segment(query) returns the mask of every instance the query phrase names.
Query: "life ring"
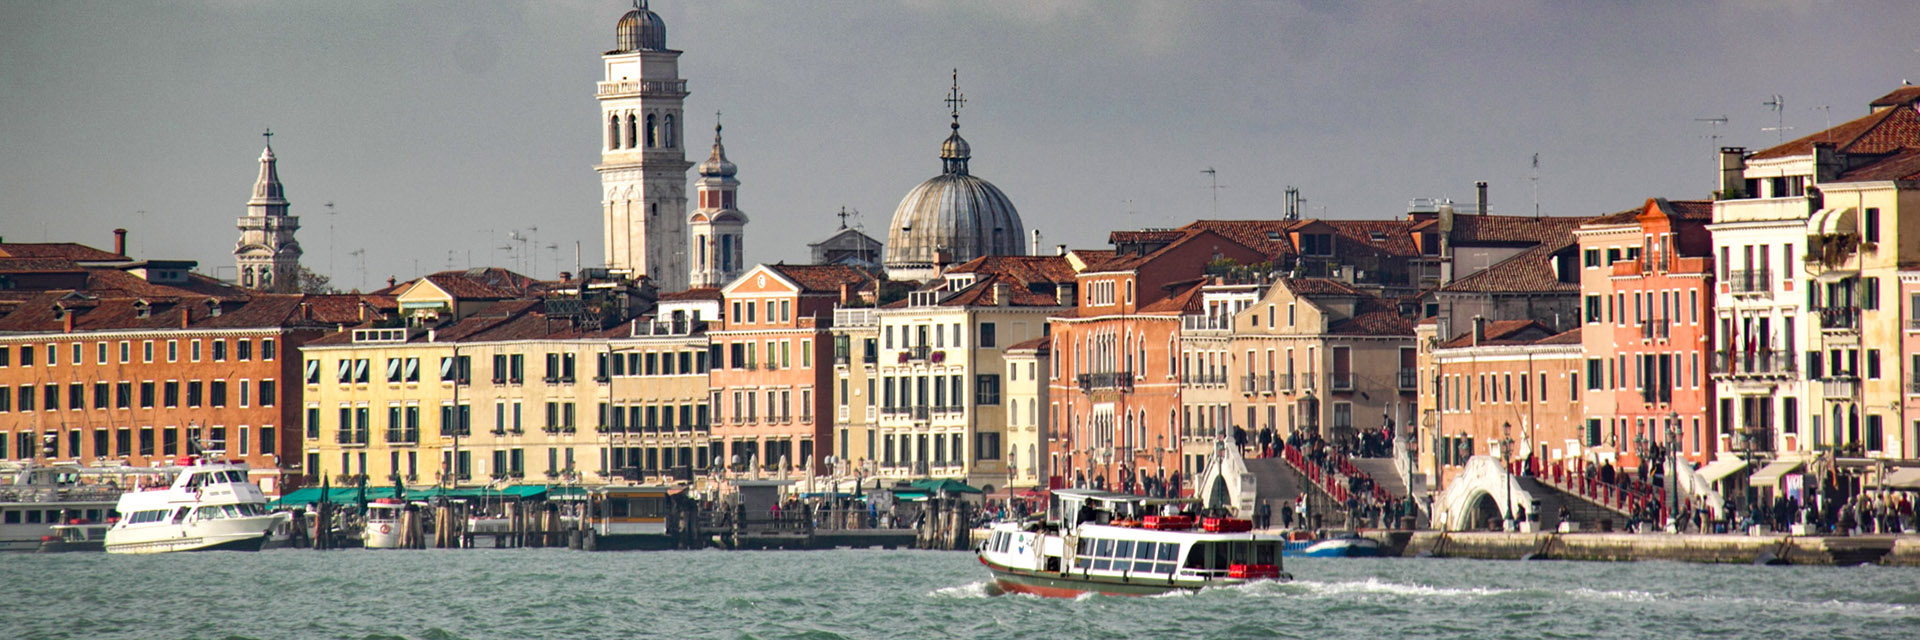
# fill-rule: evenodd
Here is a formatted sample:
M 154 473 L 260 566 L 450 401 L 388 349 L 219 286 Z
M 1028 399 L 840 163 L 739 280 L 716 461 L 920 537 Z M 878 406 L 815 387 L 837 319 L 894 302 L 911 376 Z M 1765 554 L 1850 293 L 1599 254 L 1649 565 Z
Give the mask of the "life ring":
M 387 534 L 391 533 L 391 525 L 385 523 L 381 523 L 378 528 L 378 532 L 381 534 Z

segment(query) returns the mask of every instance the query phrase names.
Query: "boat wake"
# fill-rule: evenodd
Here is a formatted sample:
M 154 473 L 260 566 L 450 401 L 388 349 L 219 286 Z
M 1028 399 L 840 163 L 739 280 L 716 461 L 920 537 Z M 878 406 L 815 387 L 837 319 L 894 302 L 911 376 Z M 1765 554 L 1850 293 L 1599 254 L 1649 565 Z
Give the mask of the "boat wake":
M 961 585 L 940 588 L 928 593 L 929 597 L 962 599 L 985 598 L 997 596 L 1004 593 L 993 580 L 985 580 Z
M 1512 590 L 1491 588 L 1452 588 L 1391 582 L 1372 577 L 1362 581 L 1332 582 L 1297 581 L 1289 582 L 1260 581 L 1226 588 L 1255 596 L 1306 597 L 1350 597 L 1356 595 L 1369 595 L 1429 598 L 1472 598 L 1496 596 L 1508 593 Z

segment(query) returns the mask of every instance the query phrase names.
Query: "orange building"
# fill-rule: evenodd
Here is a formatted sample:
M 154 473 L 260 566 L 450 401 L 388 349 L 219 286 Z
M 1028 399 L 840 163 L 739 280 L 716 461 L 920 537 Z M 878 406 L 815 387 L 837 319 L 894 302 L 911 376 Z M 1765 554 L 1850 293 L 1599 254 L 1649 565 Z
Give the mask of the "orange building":
M 1657 444 L 1704 465 L 1727 446 L 1731 433 L 1716 433 L 1713 382 L 1708 372 L 1751 363 L 1715 361 L 1711 339 L 1714 325 L 1712 240 L 1705 226 L 1711 222 L 1711 202 L 1675 201 L 1654 198 L 1637 208 L 1591 220 L 1580 226 L 1583 341 L 1586 394 L 1583 432 L 1587 445 L 1613 454 L 1627 467 L 1637 467 L 1642 449 Z
M 861 270 L 841 265 L 759 265 L 721 289 L 723 320 L 709 334 L 714 355 L 710 378 L 716 419 L 711 428 L 714 455 L 723 456 L 729 468 L 742 472 L 750 465 L 774 472 L 826 473 L 821 459 L 829 454 L 835 419 L 832 410 L 833 338 L 829 331 L 836 304 L 871 284 L 874 278 Z
M 1529 319 L 1493 322 L 1476 321 L 1470 331 L 1438 345 L 1432 352 L 1433 376 L 1438 382 L 1437 419 L 1424 430 L 1429 438 L 1421 463 L 1438 481 L 1435 490 L 1443 488 L 1463 471 L 1468 459 L 1478 454 L 1516 460 L 1532 457 L 1543 462 L 1581 457 L 1585 451 L 1578 414 L 1583 391 L 1578 368 L 1582 358 L 1581 329 L 1555 334 L 1543 324 Z
M 1200 279 L 1208 264 L 1231 261 L 1249 265 L 1270 259 L 1267 255 L 1214 231 L 1196 230 L 1139 252 L 1077 251 L 1069 255 L 1077 271 L 1075 309 L 1051 319 L 1052 378 L 1050 384 L 1050 423 L 1056 425 L 1048 464 L 1053 484 L 1137 488 L 1145 477 L 1160 481 L 1189 478 L 1196 470 L 1184 468 L 1179 437 L 1180 414 L 1179 337 L 1182 314 L 1201 314 Z

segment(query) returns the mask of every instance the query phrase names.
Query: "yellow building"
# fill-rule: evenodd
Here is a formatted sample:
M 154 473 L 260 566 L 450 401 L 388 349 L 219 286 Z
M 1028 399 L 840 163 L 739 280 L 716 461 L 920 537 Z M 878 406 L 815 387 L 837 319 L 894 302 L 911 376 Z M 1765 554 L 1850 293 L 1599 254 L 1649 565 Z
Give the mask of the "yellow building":
M 875 308 L 835 308 L 831 331 L 834 342 L 834 374 L 833 389 L 837 431 L 831 455 L 837 461 L 831 468 L 833 475 L 844 478 L 852 476 L 873 477 L 877 471 L 879 404 L 876 400 L 879 380 L 877 369 L 879 361 L 879 318 Z
M 1043 336 L 1012 345 L 1006 349 L 1004 358 L 1006 366 L 1005 389 L 1008 405 L 1006 432 L 1008 456 L 1007 463 L 1012 480 L 1008 487 L 1012 489 L 1047 488 L 1049 441 L 1052 435 L 1048 419 L 1050 412 L 1039 409 L 1049 406 L 1049 379 L 1051 355 L 1051 340 Z
M 1239 397 L 1234 404 L 1236 418 L 1243 418 L 1250 442 L 1256 441 L 1259 433 L 1269 429 L 1277 439 L 1291 434 L 1318 435 L 1334 442 L 1357 443 L 1361 432 L 1407 425 L 1416 413 L 1416 354 L 1411 323 L 1387 301 L 1333 280 L 1309 278 L 1284 278 L 1273 281 L 1258 301 L 1233 315 L 1230 376 Z

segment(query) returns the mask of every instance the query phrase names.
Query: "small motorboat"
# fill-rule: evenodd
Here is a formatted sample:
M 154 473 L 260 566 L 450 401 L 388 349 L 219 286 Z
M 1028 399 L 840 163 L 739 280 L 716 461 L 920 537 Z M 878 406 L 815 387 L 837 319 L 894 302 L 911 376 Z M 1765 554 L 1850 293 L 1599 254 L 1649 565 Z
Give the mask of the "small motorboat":
M 1339 557 L 1377 557 L 1385 555 L 1385 547 L 1377 541 L 1356 535 L 1345 535 L 1314 541 L 1298 541 L 1288 543 L 1283 555 L 1290 557 L 1332 558 Z
M 405 507 L 401 500 L 391 498 L 380 498 L 367 505 L 366 522 L 362 535 L 365 549 L 396 549 L 402 546 L 401 516 Z

